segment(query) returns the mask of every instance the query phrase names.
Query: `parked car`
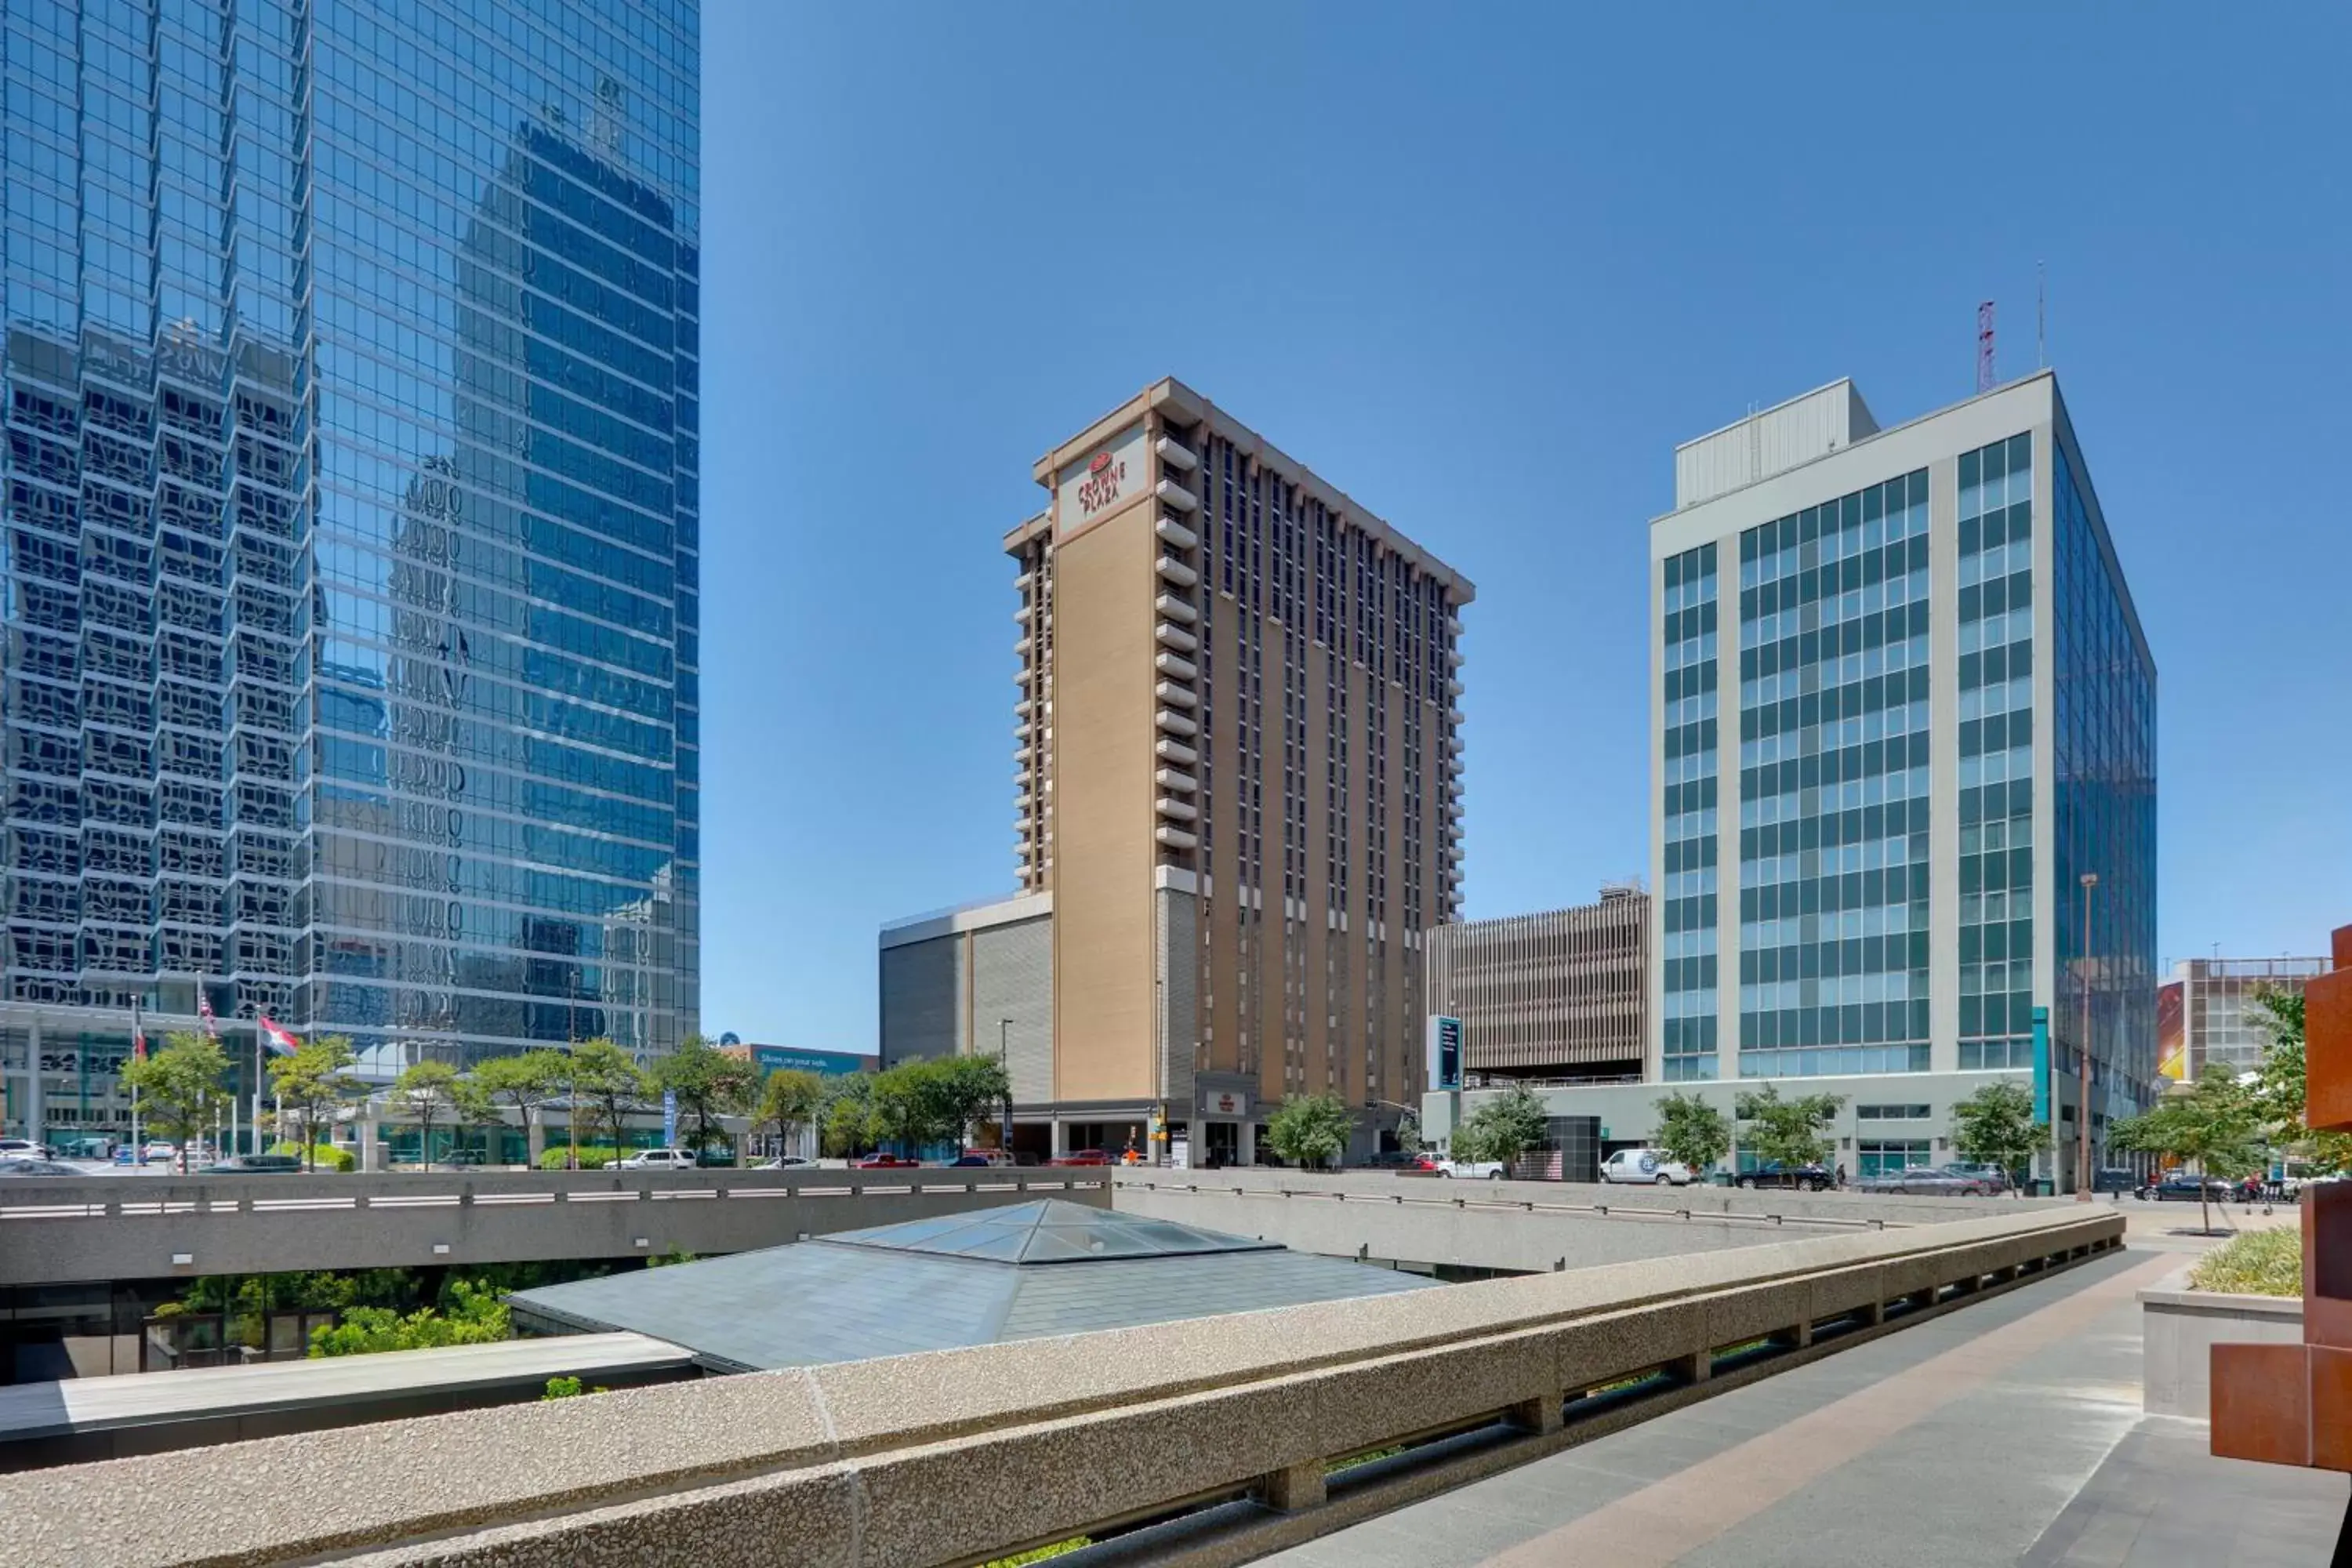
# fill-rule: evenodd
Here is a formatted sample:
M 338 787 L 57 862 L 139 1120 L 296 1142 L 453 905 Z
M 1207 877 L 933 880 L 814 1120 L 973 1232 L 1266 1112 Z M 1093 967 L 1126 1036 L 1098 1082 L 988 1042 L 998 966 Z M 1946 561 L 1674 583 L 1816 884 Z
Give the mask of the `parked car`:
M 1983 1182 L 1989 1193 L 1996 1194 L 2007 1192 L 2011 1184 L 2011 1174 L 1997 1163 L 1983 1162 L 1954 1162 L 1939 1168 Z
M 449 1151 L 441 1163 L 453 1167 L 478 1167 L 486 1164 L 486 1156 L 482 1151 L 475 1149 L 458 1149 Z
M 0 1159 L 16 1159 L 47 1160 L 50 1152 L 44 1145 L 26 1139 L 0 1137 Z
M 1792 1164 L 1777 1161 L 1762 1162 L 1752 1170 L 1738 1173 L 1736 1185 L 1745 1189 L 1769 1188 L 1795 1189 L 1815 1192 L 1826 1190 L 1835 1184 L 1835 1173 L 1817 1163 Z
M 1504 1163 L 1492 1161 L 1463 1161 L 1447 1159 L 1435 1162 L 1436 1173 L 1441 1177 L 1466 1179 L 1500 1180 L 1506 1174 Z
M 144 1145 L 144 1158 L 147 1163 L 170 1162 L 177 1159 L 179 1151 L 176 1145 L 167 1141 L 152 1139 Z M 192 1149 L 192 1157 L 197 1150 Z
M 0 1177 L 77 1176 L 89 1173 L 76 1166 L 60 1162 L 16 1155 L 0 1157 Z
M 698 1161 L 691 1151 L 675 1148 L 655 1148 L 643 1150 L 618 1162 L 618 1169 L 635 1171 L 689 1171 L 696 1168 Z
M 1988 1196 L 2000 1190 L 1979 1172 L 1956 1165 L 1946 1166 L 1918 1165 L 1862 1178 L 1853 1184 L 1854 1190 L 1870 1193 L 1933 1195 Z
M 949 1163 L 954 1168 L 983 1168 L 1011 1166 L 1013 1163 L 1013 1158 L 1001 1150 L 972 1150 L 966 1152 Z
M 201 1167 L 199 1173 L 215 1174 L 265 1173 L 270 1174 L 299 1173 L 303 1167 L 300 1159 L 295 1156 L 265 1153 L 233 1156 Z
M 2095 1172 L 2093 1184 L 2095 1193 L 2122 1194 L 2137 1192 L 2143 1184 L 2137 1173 L 2126 1168 L 2102 1168 Z
M 1114 1163 L 1110 1153 L 1106 1150 L 1094 1149 L 1073 1151 L 1052 1159 L 1048 1163 L 1057 1166 L 1108 1166 Z
M 1664 1150 L 1643 1148 L 1618 1151 L 1601 1164 L 1600 1173 L 1602 1183 L 1664 1185 L 1688 1185 L 1697 1178 L 1690 1167 L 1674 1159 Z
M 783 1156 L 751 1166 L 755 1171 L 774 1171 L 806 1167 L 814 1163 L 810 1160 L 798 1156 Z
M 877 1152 L 855 1162 L 854 1169 L 879 1169 L 911 1168 L 919 1166 L 921 1162 L 889 1152 Z
M 2157 1181 L 2142 1184 L 2137 1194 L 2142 1201 L 2179 1201 L 2193 1203 L 2202 1201 L 2225 1202 L 2233 1191 L 2231 1184 L 2219 1177 L 2203 1177 L 2175 1171 Z
M 1421 1168 L 1423 1160 L 1419 1154 L 1400 1150 L 1374 1152 L 1364 1159 L 1359 1168 L 1368 1170 L 1412 1170 Z

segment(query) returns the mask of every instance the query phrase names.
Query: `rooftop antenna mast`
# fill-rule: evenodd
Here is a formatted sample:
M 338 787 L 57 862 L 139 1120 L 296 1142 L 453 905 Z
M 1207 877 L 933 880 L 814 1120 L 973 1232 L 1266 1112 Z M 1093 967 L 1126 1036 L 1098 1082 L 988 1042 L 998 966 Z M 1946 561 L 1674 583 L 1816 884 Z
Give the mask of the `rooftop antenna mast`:
M 1978 313 L 1977 392 L 1983 393 L 1991 390 L 1996 384 L 1994 349 L 1994 300 L 1986 300 L 1979 303 Z

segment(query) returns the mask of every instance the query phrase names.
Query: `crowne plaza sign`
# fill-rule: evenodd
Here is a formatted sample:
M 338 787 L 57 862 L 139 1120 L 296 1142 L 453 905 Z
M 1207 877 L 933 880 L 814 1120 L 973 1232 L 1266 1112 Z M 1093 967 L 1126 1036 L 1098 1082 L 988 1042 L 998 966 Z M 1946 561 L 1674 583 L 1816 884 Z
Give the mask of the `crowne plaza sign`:
M 1062 533 L 1081 527 L 1140 494 L 1147 481 L 1149 466 L 1144 425 L 1139 424 L 1117 434 L 1076 460 L 1064 466 L 1057 475 L 1056 530 Z

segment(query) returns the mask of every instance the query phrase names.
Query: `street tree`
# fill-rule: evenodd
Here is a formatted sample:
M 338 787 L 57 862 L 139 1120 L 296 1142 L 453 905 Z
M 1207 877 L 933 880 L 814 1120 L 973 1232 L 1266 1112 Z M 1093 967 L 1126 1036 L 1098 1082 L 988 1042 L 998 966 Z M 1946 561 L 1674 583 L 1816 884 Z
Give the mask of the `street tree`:
M 2352 1133 L 2311 1131 L 2306 1117 L 2305 1001 L 2300 994 L 2268 988 L 2257 994 L 2252 1020 L 2266 1040 L 2254 1089 L 2256 1110 L 2277 1144 L 2293 1147 L 2310 1167 L 2323 1173 L 2338 1173 L 2352 1168 Z
M 1731 1125 L 1720 1109 L 1702 1097 L 1677 1090 L 1654 1102 L 1658 1119 L 1657 1145 L 1673 1159 L 1702 1176 L 1724 1158 L 1731 1147 Z
M 877 1076 L 858 1072 L 827 1080 L 817 1117 L 820 1132 L 820 1150 L 823 1156 L 838 1158 L 855 1155 L 869 1146 L 868 1132 L 873 1089 Z
M 1003 1061 L 992 1056 L 964 1055 L 940 1058 L 925 1065 L 931 1100 L 937 1115 L 950 1129 L 945 1135 L 955 1139 L 960 1151 L 970 1144 L 971 1125 L 997 1115 L 1010 1100 L 1011 1089 Z
M 217 1041 L 198 1031 L 180 1031 L 170 1034 L 163 1047 L 125 1065 L 121 1075 L 122 1084 L 138 1091 L 146 1124 L 176 1143 L 180 1168 L 186 1169 L 188 1141 L 209 1128 L 226 1096 L 227 1058 Z
M 1425 1146 L 1418 1114 L 1407 1109 L 1401 1113 L 1394 1134 L 1399 1152 L 1408 1155 L 1418 1155 Z
M 915 1155 L 923 1145 L 949 1137 L 950 1129 L 949 1115 L 933 1061 L 917 1060 L 898 1064 L 874 1078 L 867 1099 L 866 1136 L 876 1146 L 890 1146 L 902 1154 Z
M 394 1102 L 404 1108 L 418 1124 L 420 1136 L 420 1163 L 425 1171 L 432 1169 L 433 1135 L 436 1125 L 458 1122 L 466 1117 L 466 1089 L 456 1066 L 445 1060 L 425 1057 L 410 1065 L 394 1082 L 392 1096 Z
M 546 1103 L 562 1093 L 569 1068 L 564 1054 L 549 1048 L 494 1057 L 481 1062 L 469 1076 L 472 1095 L 489 1114 L 479 1118 L 485 1121 L 499 1120 L 498 1111 L 512 1110 L 520 1121 L 528 1148 L 534 1127 L 540 1123 Z
M 1547 1136 L 1549 1117 L 1543 1100 L 1524 1085 L 1514 1084 L 1503 1093 L 1480 1104 L 1454 1133 L 1449 1145 L 1456 1161 L 1497 1162 L 1508 1166 L 1529 1150 L 1540 1146 Z
M 766 1075 L 751 1113 L 754 1132 L 773 1129 L 781 1154 L 782 1143 L 790 1130 L 814 1121 L 824 1101 L 825 1090 L 824 1079 L 814 1073 L 798 1069 L 779 1068 Z
M 1735 1101 L 1738 1119 L 1748 1126 L 1742 1140 L 1761 1160 L 1789 1165 L 1816 1164 L 1826 1158 L 1833 1146 L 1825 1131 L 1844 1103 L 1844 1097 L 1822 1093 L 1783 1099 L 1775 1085 L 1767 1084 L 1761 1090 L 1742 1091 Z
M 572 1104 L 575 1125 L 578 1120 L 578 1108 L 584 1103 L 592 1110 L 593 1122 L 609 1133 L 616 1155 L 625 1146 L 627 1114 L 644 1104 L 647 1089 L 646 1076 L 628 1053 L 610 1039 L 599 1037 L 585 1041 L 572 1049 L 567 1058 L 566 1093 Z
M 2213 1068 L 2192 1086 L 2169 1089 L 2149 1111 L 2111 1123 L 2108 1135 L 2110 1148 L 2148 1152 L 2191 1164 L 2199 1176 L 2236 1179 L 2261 1170 L 2266 1163 L 2263 1114 L 2254 1091 L 2226 1068 Z M 2210 1205 L 2200 1179 L 2200 1228 L 2210 1229 Z
M 712 1143 L 712 1123 L 721 1117 L 750 1111 L 759 1090 L 758 1068 L 747 1058 L 736 1058 L 720 1051 L 705 1036 L 688 1036 L 674 1051 L 657 1060 L 648 1075 L 652 1091 L 674 1095 L 680 1117 L 691 1120 L 693 1146 L 698 1156 Z
M 270 1060 L 268 1068 L 273 1095 L 282 1112 L 290 1111 L 300 1130 L 307 1167 L 314 1172 L 322 1123 L 331 1130 L 336 1110 L 366 1096 L 367 1086 L 346 1071 L 355 1061 L 353 1047 L 346 1036 L 325 1036 L 299 1045 L 293 1054 Z
M 1335 1163 L 1347 1147 L 1354 1124 L 1354 1113 L 1342 1098 L 1336 1094 L 1290 1096 L 1267 1121 L 1267 1141 L 1280 1157 L 1306 1168 L 1318 1168 Z
M 2026 1086 L 2008 1079 L 1986 1084 L 1953 1106 L 1953 1145 L 1970 1160 L 1994 1164 L 2011 1176 L 2012 1192 L 2021 1199 L 2024 1184 L 2017 1179 L 2037 1150 L 2048 1145 L 2049 1131 L 2035 1115 L 2033 1094 Z

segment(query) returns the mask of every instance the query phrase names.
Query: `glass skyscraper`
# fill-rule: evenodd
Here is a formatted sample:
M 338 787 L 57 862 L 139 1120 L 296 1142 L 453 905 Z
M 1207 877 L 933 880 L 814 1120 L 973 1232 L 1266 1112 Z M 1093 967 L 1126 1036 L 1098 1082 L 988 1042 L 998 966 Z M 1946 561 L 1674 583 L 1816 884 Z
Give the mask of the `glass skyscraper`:
M 1843 381 L 1679 447 L 1676 510 L 1653 522 L 1653 869 L 1659 889 L 1651 1078 L 1693 1084 L 1791 1079 L 1790 1092 L 1829 1091 L 1855 1103 L 1847 1145 L 1855 1173 L 1930 1159 L 1952 1102 L 1993 1078 L 2031 1076 L 2046 1037 L 2070 1173 L 2084 1002 L 2089 1000 L 2094 1132 L 2147 1102 L 2155 1078 L 2155 667 L 2054 377 L 2045 372 L 1887 431 Z
M 169 1028 L 209 1006 L 227 1033 L 260 1013 L 299 1031 L 349 1034 L 378 1077 L 425 1054 L 452 1059 L 604 1035 L 650 1056 L 698 1027 L 698 16 L 695 0 L 9 0 L 0 31 L 5 85 L 5 1056 L 10 1126 L 127 1127 L 111 1083 L 136 1000 Z

